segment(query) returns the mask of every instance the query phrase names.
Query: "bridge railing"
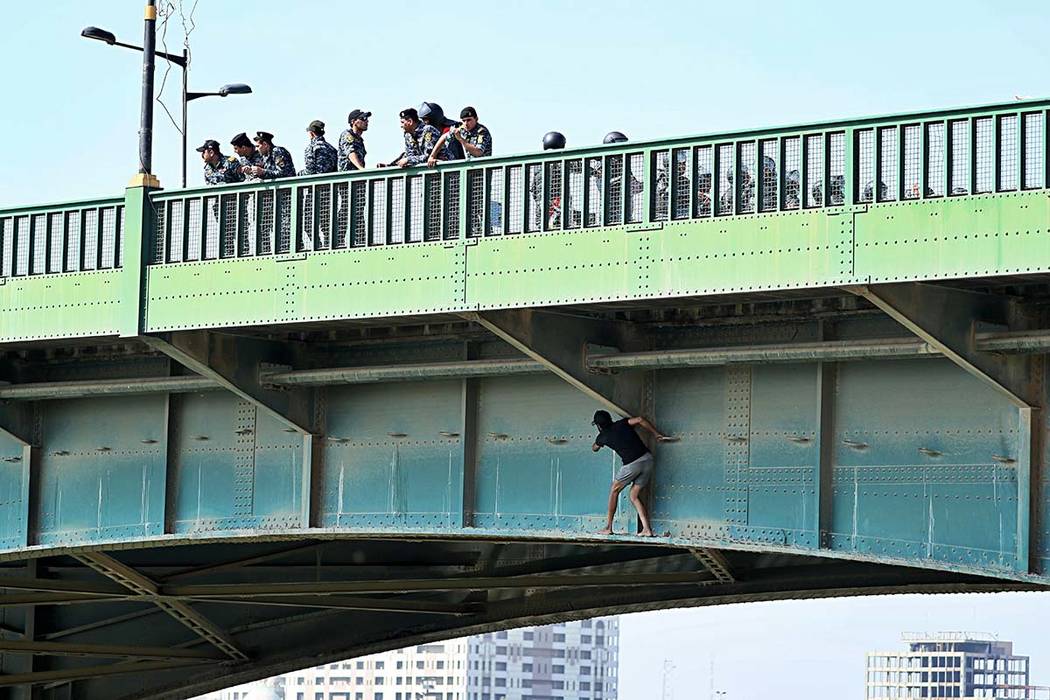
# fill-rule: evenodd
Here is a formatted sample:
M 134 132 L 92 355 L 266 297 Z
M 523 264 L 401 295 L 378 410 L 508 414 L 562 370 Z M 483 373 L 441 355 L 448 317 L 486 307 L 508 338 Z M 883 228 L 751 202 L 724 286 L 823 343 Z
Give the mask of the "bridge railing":
M 1048 180 L 1046 101 L 1012 104 L 707 136 L 486 159 L 427 168 L 376 170 L 153 194 L 158 222 L 151 261 L 161 263 L 403 244 L 605 227 L 660 225 L 664 222 L 769 213 L 1046 188 Z
M 120 197 L 47 205 L 0 209 L 0 277 L 6 278 L 110 269 L 120 268 L 122 261 L 122 242 L 124 227 L 124 198 Z

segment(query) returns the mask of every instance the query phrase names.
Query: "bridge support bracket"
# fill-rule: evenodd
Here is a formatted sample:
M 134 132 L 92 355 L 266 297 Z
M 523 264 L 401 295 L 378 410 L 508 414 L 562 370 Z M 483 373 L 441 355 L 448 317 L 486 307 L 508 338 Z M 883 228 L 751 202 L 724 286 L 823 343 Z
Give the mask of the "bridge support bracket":
M 587 345 L 596 345 L 623 349 L 632 340 L 630 328 L 621 323 L 533 309 L 511 309 L 465 313 L 461 316 L 477 323 L 525 354 L 542 364 L 571 385 L 607 408 L 623 416 L 631 416 L 640 414 L 644 373 L 636 371 L 618 373 L 614 376 L 602 376 L 588 371 L 586 363 Z
M 929 284 L 911 283 L 893 283 L 845 287 L 847 291 L 864 298 L 921 338 L 951 361 L 1008 399 L 1018 410 L 1018 443 L 1016 459 L 1017 500 L 1015 570 L 1025 573 L 1033 573 L 1033 552 L 1037 551 L 1039 528 L 1034 521 L 1039 509 L 1036 487 L 1040 473 L 1041 437 L 1040 422 L 1037 418 L 1045 394 L 1043 358 L 1036 354 L 1000 354 L 977 351 L 976 337 L 979 324 L 990 324 L 1005 329 L 1023 329 L 1033 324 L 1035 314 L 1008 296 L 982 293 Z
M 288 390 L 277 390 L 266 384 L 263 370 L 272 365 L 288 366 L 287 360 L 292 351 L 283 344 L 271 341 L 219 334 L 206 331 L 179 331 L 165 334 L 140 336 L 146 344 L 170 357 L 189 369 L 216 382 L 289 428 L 305 436 L 312 434 L 304 406 L 298 406 Z

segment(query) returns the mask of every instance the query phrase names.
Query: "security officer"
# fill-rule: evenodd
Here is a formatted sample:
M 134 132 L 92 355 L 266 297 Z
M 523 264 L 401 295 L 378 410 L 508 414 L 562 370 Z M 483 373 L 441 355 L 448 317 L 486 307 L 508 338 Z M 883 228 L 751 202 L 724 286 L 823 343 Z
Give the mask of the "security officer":
M 273 134 L 263 131 L 258 131 L 254 139 L 257 145 L 258 151 L 263 156 L 263 170 L 262 177 L 271 179 L 294 176 L 295 170 L 291 155 L 287 149 L 273 144 Z
M 479 123 L 476 111 L 473 107 L 467 106 L 461 110 L 460 117 L 462 125 L 452 127 L 442 135 L 428 159 L 428 165 L 433 166 L 439 160 L 449 160 L 454 159 L 447 152 L 446 143 L 453 140 L 457 142 L 465 153 L 468 160 L 492 155 L 492 138 L 488 128 Z
M 205 141 L 203 145 L 195 150 L 202 154 L 204 178 L 206 185 L 218 185 L 243 181 L 244 177 L 240 170 L 239 159 L 233 156 L 227 157 L 221 153 L 219 143 L 214 140 L 210 139 Z
M 338 142 L 338 171 L 364 170 L 366 166 L 365 161 L 366 152 L 363 135 L 368 128 L 368 124 L 371 113 L 359 109 L 355 109 L 348 114 L 349 128 L 343 131 Z
M 437 128 L 431 125 L 423 124 L 414 108 L 405 108 L 399 115 L 402 129 L 404 133 L 405 150 L 404 155 L 396 164 L 400 167 L 407 167 L 421 164 L 427 162 L 430 155 L 441 136 Z
M 310 175 L 335 172 L 337 168 L 337 150 L 324 139 L 325 123 L 319 120 L 312 120 L 306 129 L 310 139 L 304 153 L 304 169 L 299 172 L 300 175 Z
M 264 158 L 244 132 L 240 132 L 230 141 L 238 157 L 239 163 L 239 169 L 245 182 L 261 182 L 264 171 Z

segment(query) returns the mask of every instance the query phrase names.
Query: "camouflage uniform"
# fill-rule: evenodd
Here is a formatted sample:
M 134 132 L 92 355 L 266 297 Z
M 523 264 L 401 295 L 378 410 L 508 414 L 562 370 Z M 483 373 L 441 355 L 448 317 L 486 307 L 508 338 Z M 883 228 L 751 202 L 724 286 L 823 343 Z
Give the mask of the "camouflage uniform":
M 298 174 L 303 175 L 309 175 L 335 172 L 337 168 L 337 153 L 335 148 L 325 140 L 323 136 L 314 136 L 306 148 L 304 154 L 304 169 Z
M 342 132 L 339 138 L 338 145 L 338 171 L 350 171 L 359 169 L 350 161 L 350 156 L 353 152 L 357 154 L 362 164 L 366 163 L 365 162 L 366 151 L 363 137 L 354 132 L 352 128 L 348 128 Z
M 240 182 L 244 181 L 244 176 L 239 169 L 241 164 L 237 156 L 232 156 L 227 157 L 219 154 L 219 162 L 213 166 L 210 162 L 205 162 L 203 167 L 205 184 L 210 185 L 217 185 Z
M 242 168 L 246 166 L 256 166 L 265 168 L 265 159 L 259 151 L 255 148 L 249 156 L 238 156 L 238 168 Z M 251 173 L 242 173 L 243 181 L 255 183 L 261 182 L 262 178 Z
M 290 177 L 295 175 L 295 170 L 291 155 L 288 150 L 282 147 L 271 145 L 271 149 L 269 155 L 263 156 L 264 178 L 272 179 L 284 177 Z
M 492 155 L 492 138 L 490 132 L 484 125 L 477 123 L 474 129 L 470 130 L 463 127 L 459 127 L 459 132 L 463 137 L 465 142 L 482 150 L 481 156 L 473 156 L 467 149 L 463 149 L 468 160 L 478 157 L 486 157 Z M 449 140 L 455 140 L 454 135 L 450 135 Z
M 404 132 L 405 155 L 410 165 L 418 165 L 427 162 L 431 152 L 441 135 L 436 127 L 419 123 L 413 133 Z

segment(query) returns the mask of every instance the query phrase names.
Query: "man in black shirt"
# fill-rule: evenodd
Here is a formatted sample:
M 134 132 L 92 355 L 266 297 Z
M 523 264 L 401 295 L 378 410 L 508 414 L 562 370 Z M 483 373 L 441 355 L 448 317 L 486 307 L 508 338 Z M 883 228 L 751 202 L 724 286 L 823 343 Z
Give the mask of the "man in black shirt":
M 667 440 L 649 421 L 642 417 L 625 418 L 614 422 L 607 411 L 599 410 L 594 413 L 592 424 L 600 430 L 592 446 L 592 451 L 596 452 L 606 445 L 614 450 L 624 463 L 613 481 L 609 497 L 606 526 L 599 534 L 613 534 L 613 521 L 616 511 L 620 492 L 631 484 L 629 496 L 638 513 L 642 528 L 639 535 L 649 537 L 653 535 L 645 506 L 639 495 L 649 483 L 653 468 L 653 456 L 634 429 L 637 425 L 650 433 L 659 441 Z

